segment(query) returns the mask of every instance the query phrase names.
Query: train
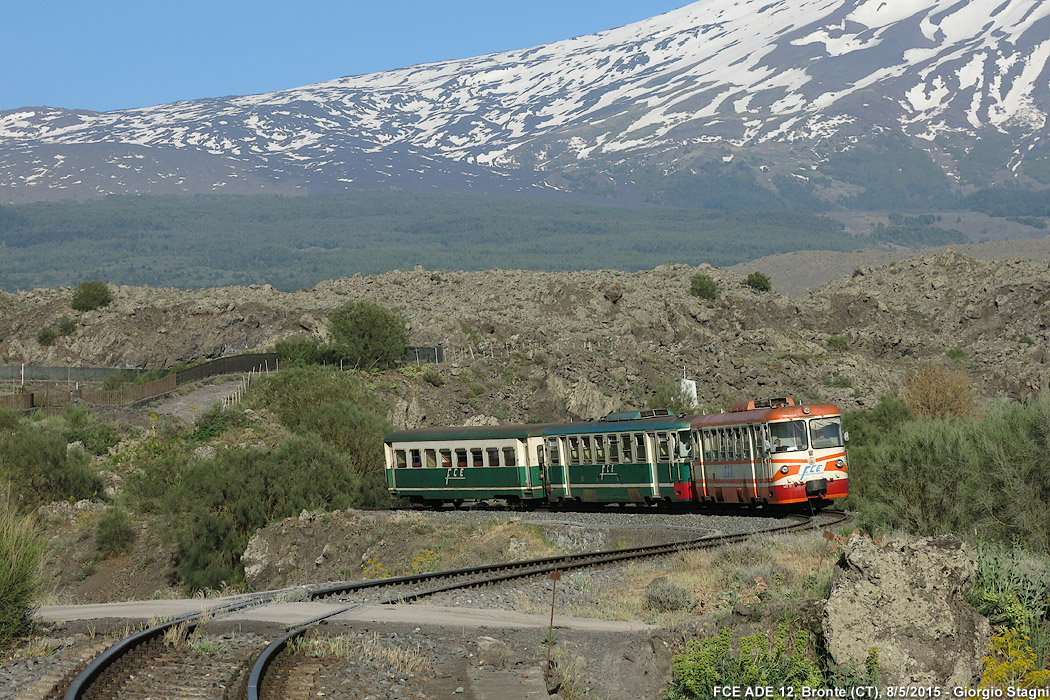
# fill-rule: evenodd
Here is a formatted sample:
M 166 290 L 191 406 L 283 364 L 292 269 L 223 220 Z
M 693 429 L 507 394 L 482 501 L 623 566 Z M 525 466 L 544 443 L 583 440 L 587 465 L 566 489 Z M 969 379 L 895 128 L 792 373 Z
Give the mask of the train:
M 597 420 L 562 423 L 417 428 L 392 432 L 383 438 L 388 493 L 420 507 L 501 501 L 513 508 L 622 505 L 662 505 L 686 508 L 741 507 L 816 510 L 848 495 L 849 470 L 845 446 L 849 436 L 843 429 L 840 411 L 833 404 L 797 404 L 790 396 L 735 403 L 728 412 L 703 415 L 677 414 L 664 408 L 613 413 Z

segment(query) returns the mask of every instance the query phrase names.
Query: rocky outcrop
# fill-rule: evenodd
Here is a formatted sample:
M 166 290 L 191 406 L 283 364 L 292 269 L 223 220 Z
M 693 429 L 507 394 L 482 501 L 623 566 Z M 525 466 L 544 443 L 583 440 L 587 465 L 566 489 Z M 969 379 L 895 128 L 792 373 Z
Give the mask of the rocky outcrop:
M 826 645 L 834 662 L 841 667 L 863 669 L 871 648 L 877 648 L 880 680 L 887 685 L 962 687 L 973 685 L 980 677 L 983 654 L 987 651 L 990 633 L 988 621 L 965 602 L 965 594 L 977 568 L 963 542 L 952 535 L 922 539 L 899 536 L 882 545 L 856 535 L 849 539 L 832 580 L 832 592 L 825 608 L 823 624 Z
M 433 272 L 420 269 L 326 281 L 309 290 L 283 293 L 267 285 L 200 290 L 112 287 L 113 304 L 81 315 L 70 308 L 71 288 L 0 294 L 0 364 L 161 368 L 177 361 L 264 350 L 289 336 L 325 340 L 327 313 L 348 300 L 371 300 L 404 314 L 414 346 L 443 346 L 445 360 L 428 379 L 393 374 L 371 384 L 391 406 L 389 418 L 397 428 L 463 423 L 477 416 L 495 417 L 500 423 L 595 418 L 614 410 L 645 407 L 657 387 L 683 375 L 696 380 L 701 406 L 713 412 L 741 399 L 781 396 L 834 403 L 847 410 L 871 405 L 895 388 L 915 361 L 952 362 L 969 372 L 979 395 L 1020 397 L 1050 386 L 1050 277 L 1046 262 L 980 260 L 948 250 L 878 267 L 864 266 L 816 291 L 792 297 L 750 289 L 741 270 L 674 264 L 637 272 L 605 270 L 551 272 L 507 270 Z M 42 326 L 56 327 L 64 315 L 77 322 L 75 332 L 43 347 L 35 339 Z M 717 282 L 718 297 L 711 302 L 689 295 L 690 278 L 701 272 Z M 784 258 L 767 268 L 775 280 L 795 274 Z

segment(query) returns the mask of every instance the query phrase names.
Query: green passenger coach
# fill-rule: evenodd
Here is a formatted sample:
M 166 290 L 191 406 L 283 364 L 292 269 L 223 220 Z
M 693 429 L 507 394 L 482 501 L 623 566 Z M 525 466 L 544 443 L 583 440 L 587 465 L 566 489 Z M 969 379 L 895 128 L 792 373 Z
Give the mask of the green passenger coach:
M 387 486 L 391 494 L 422 505 L 473 500 L 502 499 L 525 508 L 546 503 L 633 503 L 684 502 L 695 500 L 695 489 L 691 477 L 693 442 L 689 419 L 663 410 L 609 414 L 603 420 L 562 424 L 432 428 L 398 431 L 385 437 Z

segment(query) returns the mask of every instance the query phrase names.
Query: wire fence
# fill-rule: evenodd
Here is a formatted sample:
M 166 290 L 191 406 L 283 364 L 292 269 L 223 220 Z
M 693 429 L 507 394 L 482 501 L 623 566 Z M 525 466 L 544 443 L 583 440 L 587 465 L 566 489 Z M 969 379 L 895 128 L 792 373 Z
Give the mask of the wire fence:
M 16 380 L 20 383 L 15 393 L 0 395 L 0 408 L 22 411 L 66 405 L 77 400 L 93 405 L 108 406 L 138 403 L 171 393 L 179 386 L 217 375 L 244 372 L 252 374 L 279 370 L 279 356 L 272 353 L 261 353 L 219 358 L 176 373 L 168 373 L 155 380 L 112 389 L 106 389 L 82 382 L 100 382 L 117 375 L 126 377 L 129 370 L 104 368 L 11 366 L 0 367 L 0 379 Z M 31 391 L 25 391 L 25 384 L 31 381 L 34 385 Z M 145 370 L 130 370 L 135 374 L 141 374 Z

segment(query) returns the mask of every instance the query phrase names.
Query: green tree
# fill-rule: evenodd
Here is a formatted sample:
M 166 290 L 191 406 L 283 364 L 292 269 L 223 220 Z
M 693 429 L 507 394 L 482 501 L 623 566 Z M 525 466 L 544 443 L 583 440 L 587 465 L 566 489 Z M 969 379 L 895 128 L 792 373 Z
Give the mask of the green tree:
M 80 282 L 74 291 L 70 305 L 75 310 L 84 312 L 98 309 L 108 305 L 112 302 L 112 294 L 107 285 L 99 280 Z
M 374 303 L 365 301 L 350 301 L 332 311 L 328 317 L 334 345 L 340 352 L 344 360 L 353 366 L 364 369 L 378 368 L 382 369 L 391 367 L 403 357 L 408 338 L 404 319 L 401 315 Z
M 709 275 L 701 273 L 696 273 L 690 279 L 690 288 L 689 293 L 700 298 L 712 301 L 716 299 L 718 292 L 718 286 L 714 279 Z
M 753 289 L 760 292 L 768 292 L 772 290 L 771 282 L 768 276 L 761 272 L 755 271 L 746 277 L 746 284 Z

